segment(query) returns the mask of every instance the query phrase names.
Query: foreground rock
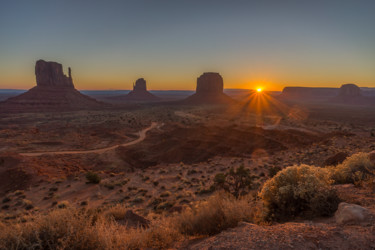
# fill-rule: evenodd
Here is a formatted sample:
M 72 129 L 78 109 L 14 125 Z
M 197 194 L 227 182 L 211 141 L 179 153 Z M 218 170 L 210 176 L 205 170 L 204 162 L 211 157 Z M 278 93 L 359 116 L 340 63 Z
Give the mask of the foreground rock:
M 335 213 L 335 217 L 336 223 L 341 224 L 366 224 L 370 223 L 371 215 L 371 214 L 368 209 L 365 208 L 355 204 L 350 204 L 343 202 L 339 204 L 338 209 Z
M 369 153 L 369 158 L 373 165 L 374 164 L 375 166 L 375 151 L 373 151 Z
M 204 73 L 199 77 L 197 79 L 196 93 L 189 97 L 184 100 L 184 103 L 191 104 L 221 104 L 232 103 L 233 99 L 223 93 L 224 86 L 223 79 L 219 73 L 208 72 Z
M 348 153 L 344 152 L 340 152 L 328 158 L 324 161 L 323 166 L 335 166 L 342 163 L 345 159 L 349 156 Z
M 148 228 L 150 224 L 150 221 L 143 217 L 135 213 L 131 210 L 127 210 L 124 217 L 122 220 L 117 220 L 118 223 L 125 225 L 129 228 Z
M 67 77 L 63 72 L 62 65 L 55 62 L 47 62 L 43 60 L 37 60 L 35 67 L 35 71 L 37 86 L 22 94 L 8 99 L 4 102 L 0 103 L 1 110 L 5 112 L 28 112 L 51 111 L 63 111 L 99 108 L 105 106 L 104 104 L 99 102 L 92 98 L 82 94 L 74 88 L 70 67 Z
M 140 102 L 153 102 L 158 101 L 161 99 L 160 98 L 150 93 L 147 89 L 146 81 L 142 78 L 139 78 L 133 85 L 133 90 L 126 95 L 123 95 L 110 98 L 111 99 L 115 101 L 121 101 Z
M 192 241 L 180 248 L 185 249 L 276 249 L 367 249 L 374 249 L 375 245 L 373 233 L 371 227 L 352 226 L 351 230 L 333 225 L 320 223 L 298 223 L 288 222 L 290 223 L 279 224 L 268 226 L 262 226 L 249 223 L 240 223 L 238 227 L 224 231 L 218 235 L 201 240 L 197 242 Z

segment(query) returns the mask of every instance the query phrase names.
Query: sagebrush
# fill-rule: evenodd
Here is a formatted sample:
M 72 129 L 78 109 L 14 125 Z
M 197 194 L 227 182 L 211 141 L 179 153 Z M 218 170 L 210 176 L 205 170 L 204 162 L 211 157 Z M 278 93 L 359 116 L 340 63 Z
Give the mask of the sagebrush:
M 317 167 L 304 165 L 292 166 L 280 171 L 272 178 L 265 183 L 259 194 L 264 207 L 263 214 L 264 219 L 269 220 L 284 220 L 300 216 L 327 216 L 332 214 L 337 208 L 339 200 L 334 188 L 331 186 L 332 182 L 329 176 L 329 170 Z

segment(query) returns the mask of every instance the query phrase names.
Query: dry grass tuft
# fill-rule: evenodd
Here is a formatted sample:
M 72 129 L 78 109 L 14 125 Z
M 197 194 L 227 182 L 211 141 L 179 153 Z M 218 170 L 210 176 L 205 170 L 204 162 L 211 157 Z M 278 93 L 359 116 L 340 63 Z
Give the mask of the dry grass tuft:
M 116 223 L 113 219 L 103 215 L 105 213 L 90 212 L 86 210 L 68 209 L 58 209 L 53 211 L 46 215 L 40 215 L 25 223 L 15 223 L 8 225 L 0 224 L 0 249 L 103 249 L 128 249 L 151 248 L 161 249 L 170 247 L 180 235 L 174 228 L 167 219 L 156 222 L 148 230 L 140 229 L 127 229 L 123 226 Z
M 243 221 L 252 222 L 253 215 L 252 206 L 249 197 L 244 197 L 240 199 L 235 199 L 234 197 L 224 193 L 216 193 L 205 202 L 200 203 L 194 208 L 183 212 L 175 218 L 175 223 L 179 231 L 184 234 L 193 235 L 212 235 L 220 232 L 225 229 L 237 226 L 238 222 Z

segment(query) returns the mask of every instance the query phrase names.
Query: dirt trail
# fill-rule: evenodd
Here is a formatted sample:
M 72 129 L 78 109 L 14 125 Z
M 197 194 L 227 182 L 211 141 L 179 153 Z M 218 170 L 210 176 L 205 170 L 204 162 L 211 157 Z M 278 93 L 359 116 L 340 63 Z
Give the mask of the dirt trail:
M 98 153 L 102 153 L 111 150 L 115 149 L 121 146 L 124 147 L 130 146 L 138 143 L 142 141 L 146 138 L 146 133 L 150 130 L 156 127 L 160 127 L 161 125 L 158 126 L 158 123 L 154 122 L 153 121 L 149 128 L 148 127 L 140 131 L 139 132 L 139 138 L 133 141 L 126 143 L 112 146 L 104 148 L 98 149 L 88 150 L 84 150 L 64 151 L 60 151 L 44 152 L 24 153 L 20 153 L 21 156 L 32 156 L 51 155 L 74 154 L 79 154 Z

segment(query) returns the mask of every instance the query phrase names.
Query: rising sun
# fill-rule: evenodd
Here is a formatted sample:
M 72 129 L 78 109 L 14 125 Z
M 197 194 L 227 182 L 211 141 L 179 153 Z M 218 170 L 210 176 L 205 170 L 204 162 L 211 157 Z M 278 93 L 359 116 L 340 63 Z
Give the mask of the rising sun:
M 259 93 L 263 91 L 263 89 L 262 88 L 258 88 L 255 90 Z

